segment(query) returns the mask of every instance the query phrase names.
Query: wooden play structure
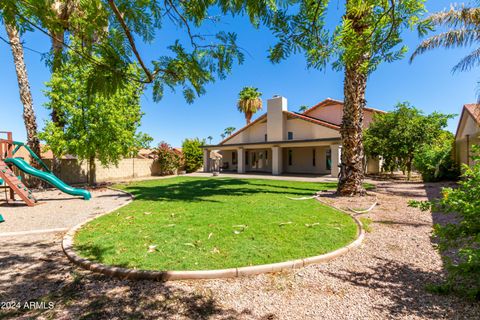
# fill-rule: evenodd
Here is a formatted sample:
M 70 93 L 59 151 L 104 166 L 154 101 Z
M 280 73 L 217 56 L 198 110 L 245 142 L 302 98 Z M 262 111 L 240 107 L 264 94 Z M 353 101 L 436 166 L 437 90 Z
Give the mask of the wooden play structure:
M 6 139 L 0 139 L 0 178 L 5 185 L 6 189 L 9 189 L 9 192 L 5 190 L 7 198 L 7 202 L 15 202 L 15 194 L 19 196 L 28 206 L 33 206 L 37 204 L 37 201 L 30 190 L 22 183 L 19 177 L 14 174 L 13 169 L 13 164 L 7 164 L 4 160 L 11 158 L 13 158 L 15 148 L 14 143 L 11 132 L 0 132 L 0 134 L 6 134 Z
M 87 200 L 91 199 L 91 194 L 87 190 L 74 188 L 66 184 L 52 173 L 43 161 L 25 144 L 21 142 L 14 141 L 11 132 L 0 132 L 1 135 L 6 135 L 6 138 L 0 138 L 0 185 L 4 185 L 7 201 L 12 204 L 15 200 L 15 195 L 17 195 L 29 206 L 33 206 L 39 204 L 32 193 L 16 174 L 13 171 L 14 167 L 27 174 L 42 180 L 46 182 L 65 193 L 76 196 L 80 196 Z M 15 157 L 15 153 L 22 147 L 26 149 L 34 160 L 41 166 L 43 171 L 33 167 L 22 158 Z

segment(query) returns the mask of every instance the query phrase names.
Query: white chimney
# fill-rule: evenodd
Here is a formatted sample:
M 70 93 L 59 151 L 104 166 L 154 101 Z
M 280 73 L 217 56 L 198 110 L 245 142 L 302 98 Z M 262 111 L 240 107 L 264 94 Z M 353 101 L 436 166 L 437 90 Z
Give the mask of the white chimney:
M 287 106 L 288 104 L 286 98 L 278 95 L 276 95 L 267 101 L 267 141 L 280 141 L 285 139 L 285 118 L 283 112 L 288 110 Z

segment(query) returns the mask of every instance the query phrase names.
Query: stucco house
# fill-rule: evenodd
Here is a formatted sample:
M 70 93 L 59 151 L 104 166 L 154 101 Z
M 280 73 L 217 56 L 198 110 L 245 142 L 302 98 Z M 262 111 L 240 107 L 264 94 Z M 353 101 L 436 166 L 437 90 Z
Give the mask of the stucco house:
M 210 151 L 217 150 L 221 153 L 223 157 L 221 166 L 224 171 L 235 171 L 239 173 L 252 172 L 261 172 L 279 175 L 286 173 L 326 175 L 338 176 L 341 151 L 340 125 L 342 120 L 344 102 L 328 98 L 302 113 L 288 111 L 287 98 L 279 96 L 275 96 L 267 101 L 267 112 L 216 145 L 203 146 L 204 156 L 204 171 L 211 171 Z M 382 111 L 370 108 L 364 108 L 364 127 L 368 127 L 373 120 L 373 115 Z M 367 159 L 366 164 L 366 170 L 370 173 L 377 173 L 380 169 L 379 159 Z
M 480 104 L 465 104 L 463 107 L 455 137 L 455 150 L 457 163 L 468 164 L 468 165 L 472 164 L 471 155 L 471 145 L 480 145 Z

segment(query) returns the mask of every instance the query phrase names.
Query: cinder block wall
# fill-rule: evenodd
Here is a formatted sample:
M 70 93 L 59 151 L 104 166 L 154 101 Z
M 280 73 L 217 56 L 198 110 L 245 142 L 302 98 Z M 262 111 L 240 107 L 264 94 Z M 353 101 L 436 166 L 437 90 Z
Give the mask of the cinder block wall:
M 158 163 L 151 159 L 145 159 L 127 158 L 119 161 L 117 166 L 113 165 L 108 167 L 103 167 L 99 161 L 96 161 L 96 183 L 111 181 L 116 181 L 126 179 L 151 176 L 160 175 L 160 169 Z M 62 159 L 59 178 L 68 184 L 87 183 L 88 166 L 88 162 L 86 161 L 81 162 L 74 159 Z M 44 160 L 47 166 L 51 166 L 51 160 Z

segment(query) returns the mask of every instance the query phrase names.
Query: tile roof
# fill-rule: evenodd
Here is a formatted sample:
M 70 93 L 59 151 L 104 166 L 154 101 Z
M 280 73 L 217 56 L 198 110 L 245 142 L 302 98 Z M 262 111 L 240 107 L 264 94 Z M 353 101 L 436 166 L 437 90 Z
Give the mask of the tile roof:
M 328 98 L 310 108 L 303 112 L 303 114 L 306 114 L 320 107 L 321 107 L 338 104 L 344 104 L 344 101 L 334 99 L 330 98 Z M 373 108 L 368 107 L 364 107 L 364 110 L 381 113 L 386 113 L 385 111 Z
M 464 109 L 466 109 L 477 123 L 480 125 L 480 104 L 466 104 L 465 106 L 464 104 Z

